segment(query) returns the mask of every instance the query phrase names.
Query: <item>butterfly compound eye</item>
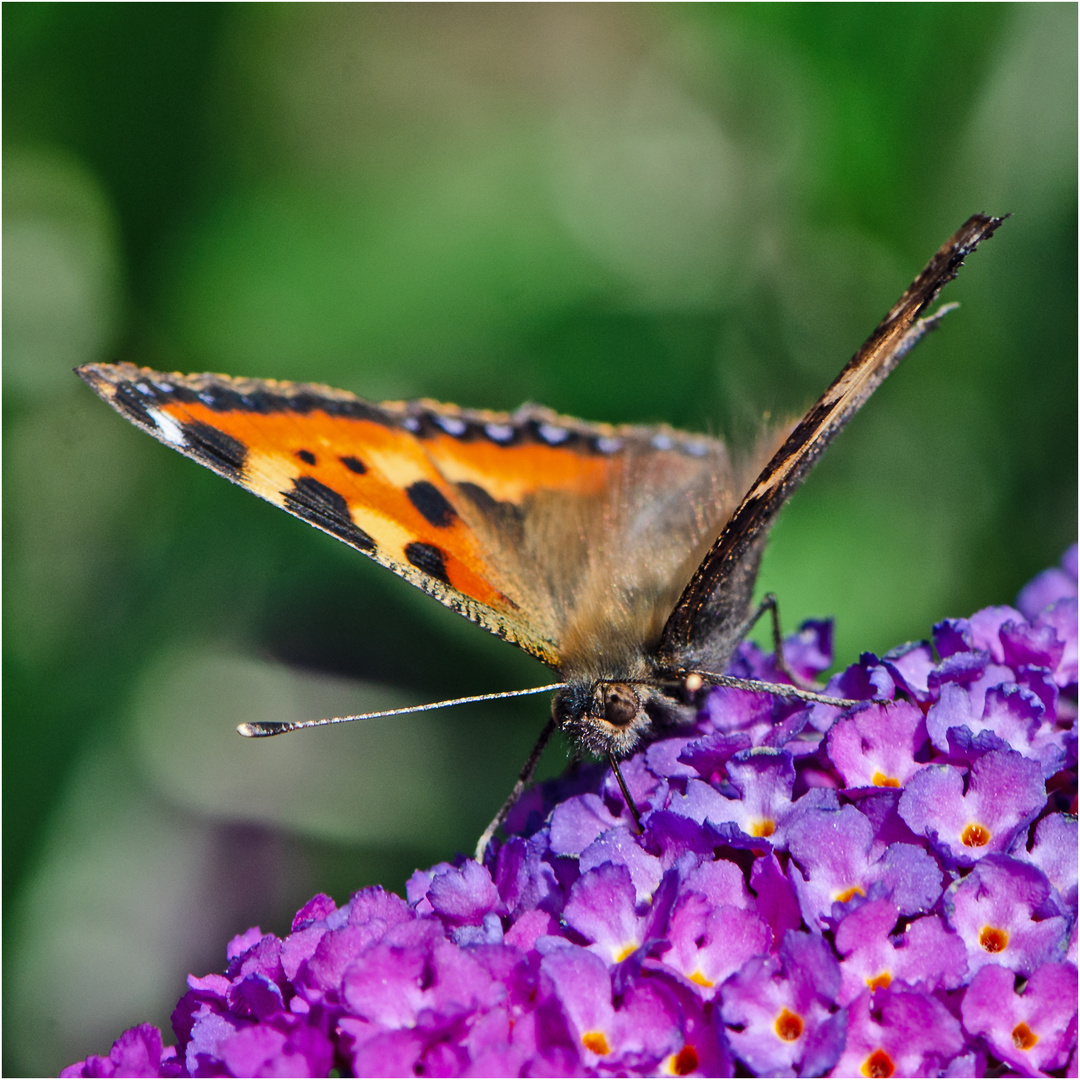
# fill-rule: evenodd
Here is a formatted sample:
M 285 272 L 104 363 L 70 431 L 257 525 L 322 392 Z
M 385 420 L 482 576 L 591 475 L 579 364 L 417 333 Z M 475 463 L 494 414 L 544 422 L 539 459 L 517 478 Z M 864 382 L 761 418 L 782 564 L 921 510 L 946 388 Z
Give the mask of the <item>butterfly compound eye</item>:
M 604 719 L 612 725 L 618 728 L 624 728 L 633 723 L 640 710 L 640 703 L 637 695 L 627 684 L 617 683 L 611 683 L 604 686 Z

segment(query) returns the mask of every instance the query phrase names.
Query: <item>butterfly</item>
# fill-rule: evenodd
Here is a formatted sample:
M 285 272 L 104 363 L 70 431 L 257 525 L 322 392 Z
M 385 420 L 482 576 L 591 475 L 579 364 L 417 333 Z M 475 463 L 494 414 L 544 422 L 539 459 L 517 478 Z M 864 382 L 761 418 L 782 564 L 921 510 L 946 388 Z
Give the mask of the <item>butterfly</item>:
M 124 417 L 172 448 L 358 550 L 467 618 L 541 660 L 558 674 L 550 718 L 508 801 L 482 838 L 479 854 L 530 777 L 547 739 L 560 728 L 585 752 L 608 758 L 636 816 L 617 764 L 656 727 L 685 715 L 688 692 L 707 684 L 741 685 L 814 699 L 819 695 L 795 687 L 737 680 L 723 672 L 759 612 L 752 605 L 754 583 L 770 523 L 826 447 L 908 351 L 942 317 L 923 315 L 966 258 L 1004 219 L 975 214 L 943 245 L 825 392 L 793 428 L 771 428 L 748 450 L 735 452 L 721 440 L 661 426 L 617 426 L 584 422 L 531 404 L 511 414 L 467 409 L 427 400 L 374 403 L 326 386 L 223 376 L 166 374 L 124 363 L 85 365 L 76 372 Z M 245 734 L 268 734 L 297 725 L 246 725 Z

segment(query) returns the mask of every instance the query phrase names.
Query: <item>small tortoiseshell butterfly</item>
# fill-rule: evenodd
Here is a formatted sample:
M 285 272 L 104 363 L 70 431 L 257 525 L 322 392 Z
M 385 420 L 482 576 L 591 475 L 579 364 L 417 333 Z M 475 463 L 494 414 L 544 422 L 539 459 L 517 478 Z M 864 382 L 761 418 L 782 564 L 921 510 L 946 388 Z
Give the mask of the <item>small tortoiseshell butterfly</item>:
M 775 428 L 747 453 L 735 456 L 721 440 L 667 428 L 595 425 L 528 405 L 511 414 L 469 410 L 425 400 L 376 404 L 325 386 L 219 376 L 166 374 L 125 364 L 83 366 L 77 373 L 118 412 L 165 444 L 359 550 L 466 617 L 539 658 L 559 674 L 551 717 L 505 809 L 485 834 L 480 851 L 531 774 L 546 739 L 558 727 L 589 752 L 616 760 L 632 751 L 653 724 L 674 719 L 686 708 L 686 691 L 707 683 L 747 684 L 722 675 L 753 620 L 752 591 L 769 524 L 827 445 L 938 316 L 921 317 L 970 252 L 1003 220 L 977 214 L 942 247 L 828 389 L 794 428 Z M 299 725 L 248 725 L 245 734 L 267 734 Z M 754 684 L 775 693 L 800 693 L 789 686 Z

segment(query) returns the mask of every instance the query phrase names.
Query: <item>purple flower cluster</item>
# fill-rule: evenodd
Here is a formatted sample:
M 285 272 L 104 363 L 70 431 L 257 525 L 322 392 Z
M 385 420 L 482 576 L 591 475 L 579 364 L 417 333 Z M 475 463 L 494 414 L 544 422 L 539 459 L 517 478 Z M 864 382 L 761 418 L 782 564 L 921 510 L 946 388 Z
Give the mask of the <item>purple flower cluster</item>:
M 867 700 L 849 711 L 728 689 L 713 690 L 692 727 L 673 729 L 624 764 L 624 775 L 644 818 L 639 836 L 610 771 L 591 765 L 528 793 L 511 814 L 506 842 L 492 844 L 484 866 L 464 857 L 414 874 L 404 900 L 379 888 L 364 889 L 340 907 L 321 894 L 301 909 L 284 939 L 253 929 L 230 942 L 226 973 L 193 978 L 172 1017 L 178 1047 L 164 1048 L 159 1030 L 146 1024 L 122 1035 L 107 1058 L 89 1057 L 63 1076 L 439 1075 L 792 1075 L 945 1076 L 1077 1074 L 1077 549 L 1022 590 L 1017 607 L 995 607 L 935 626 L 933 643 L 906 645 L 879 658 L 869 654 L 828 682 L 829 693 Z M 786 663 L 805 680 L 829 666 L 830 625 L 811 622 L 785 644 Z M 776 681 L 775 660 L 746 644 L 734 673 Z

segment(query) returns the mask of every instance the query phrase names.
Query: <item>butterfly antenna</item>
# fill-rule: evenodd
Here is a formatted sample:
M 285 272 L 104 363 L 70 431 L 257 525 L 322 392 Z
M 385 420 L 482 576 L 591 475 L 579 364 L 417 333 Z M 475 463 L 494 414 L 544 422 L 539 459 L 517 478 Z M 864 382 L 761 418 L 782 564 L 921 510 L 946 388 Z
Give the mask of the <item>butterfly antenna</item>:
M 769 694 L 775 697 L 784 697 L 841 708 L 846 708 L 873 703 L 890 703 L 882 699 L 853 699 L 836 697 L 792 685 L 710 672 L 702 670 L 696 670 L 688 673 L 684 678 L 684 684 L 691 678 L 696 677 L 712 685 Z
M 425 712 L 464 704 L 513 698 L 554 691 L 564 688 L 564 682 L 526 689 L 468 696 L 419 705 L 346 716 L 291 722 L 245 722 L 238 725 L 237 732 L 246 737 L 267 737 L 297 730 L 345 723 L 349 722 Z

